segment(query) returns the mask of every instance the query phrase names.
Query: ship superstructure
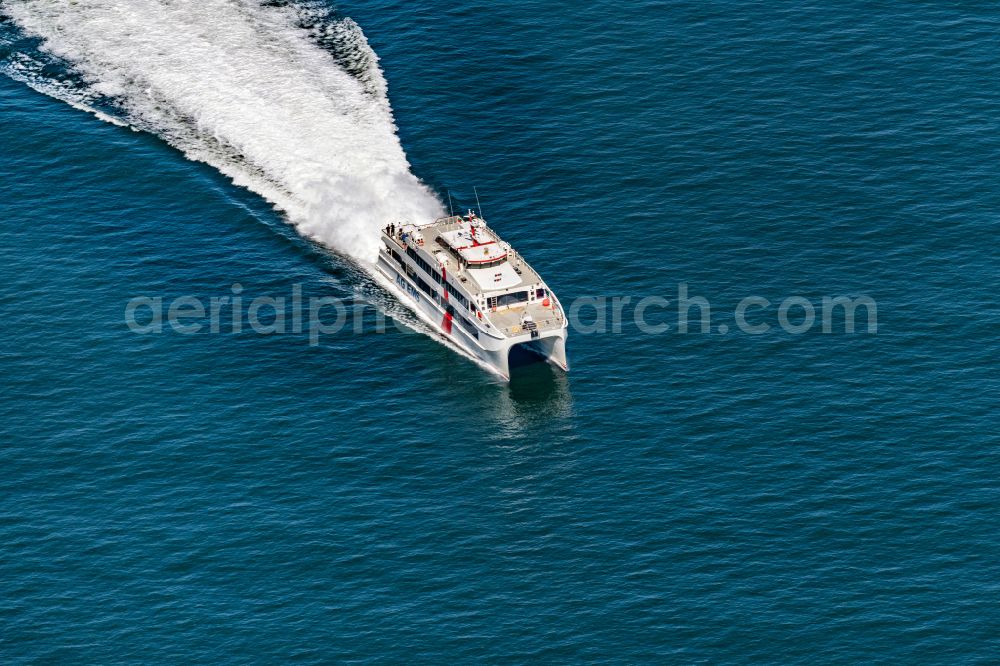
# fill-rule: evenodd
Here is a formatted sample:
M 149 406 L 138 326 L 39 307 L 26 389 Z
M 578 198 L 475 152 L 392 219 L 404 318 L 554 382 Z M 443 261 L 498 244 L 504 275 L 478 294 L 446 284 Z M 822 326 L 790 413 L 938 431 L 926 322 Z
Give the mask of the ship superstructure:
M 390 224 L 383 231 L 378 263 L 379 270 L 403 292 L 414 308 L 455 344 L 481 360 L 506 379 L 510 377 L 509 357 L 511 349 L 519 345 L 528 348 L 563 370 L 568 370 L 565 348 L 567 320 L 559 301 L 529 264 L 494 232 L 481 217 L 470 211 L 467 215 L 444 217 L 426 225 Z

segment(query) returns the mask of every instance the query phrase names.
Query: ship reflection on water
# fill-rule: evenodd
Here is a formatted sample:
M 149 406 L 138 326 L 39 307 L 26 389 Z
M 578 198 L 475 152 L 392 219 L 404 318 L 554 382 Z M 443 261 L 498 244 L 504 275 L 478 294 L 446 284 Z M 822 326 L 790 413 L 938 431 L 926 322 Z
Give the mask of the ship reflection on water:
M 573 415 L 573 402 L 568 374 L 554 367 L 529 351 L 525 351 L 523 359 L 517 351 L 517 365 L 513 353 L 511 359 L 511 379 L 505 383 L 495 385 L 496 391 L 489 402 L 492 418 L 497 427 L 497 434 L 504 438 L 526 435 L 533 429 L 545 422 L 551 427 L 553 421 L 566 420 L 568 426 Z

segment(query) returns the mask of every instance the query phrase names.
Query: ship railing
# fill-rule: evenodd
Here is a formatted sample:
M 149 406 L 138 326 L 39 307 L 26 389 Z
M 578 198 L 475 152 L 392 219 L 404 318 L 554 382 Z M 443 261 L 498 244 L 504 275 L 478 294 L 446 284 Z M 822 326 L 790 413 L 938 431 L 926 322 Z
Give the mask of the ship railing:
M 541 320 L 533 320 L 536 325 L 536 330 L 543 331 L 552 328 L 557 328 L 561 326 L 563 321 L 561 315 Z M 530 329 L 520 324 L 516 324 L 502 329 L 506 335 L 519 335 L 530 331 Z

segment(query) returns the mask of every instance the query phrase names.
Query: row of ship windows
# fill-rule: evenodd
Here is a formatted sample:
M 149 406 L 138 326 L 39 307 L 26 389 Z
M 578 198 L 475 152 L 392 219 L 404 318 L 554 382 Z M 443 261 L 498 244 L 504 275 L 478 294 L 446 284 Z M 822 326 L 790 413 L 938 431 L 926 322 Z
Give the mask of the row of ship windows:
M 445 303 L 444 306 L 447 312 L 452 316 L 454 321 L 458 322 L 469 333 L 474 337 L 478 338 L 478 330 L 474 324 L 458 313 L 450 303 Z
M 495 304 L 491 300 L 490 305 L 500 307 L 511 306 L 527 302 L 529 298 L 530 291 L 519 291 L 500 295 L 495 298 Z M 547 291 L 543 288 L 537 288 L 534 295 L 536 299 L 544 299 Z
M 429 276 L 436 282 L 443 285 L 447 290 L 450 295 L 466 309 L 470 309 L 470 304 L 468 299 L 451 284 L 442 279 L 440 272 L 435 270 L 411 247 L 407 247 L 406 252 L 411 259 Z M 405 265 L 395 251 L 391 249 L 394 259 L 401 265 Z M 472 309 L 475 310 L 474 304 Z
M 393 259 L 403 268 L 419 289 L 436 301 L 438 297 L 435 289 L 425 282 L 409 265 L 405 264 L 395 250 L 390 250 Z M 446 311 L 468 332 L 472 335 L 478 337 L 478 330 L 475 325 L 457 312 L 449 302 L 444 302 L 444 306 Z M 411 255 L 412 249 L 406 250 L 429 275 L 436 275 L 428 270 L 429 266 L 417 256 Z M 455 292 L 450 284 L 446 284 L 450 293 L 457 298 L 460 298 L 464 306 L 468 308 L 468 300 Z M 437 282 L 441 283 L 440 276 L 436 276 Z

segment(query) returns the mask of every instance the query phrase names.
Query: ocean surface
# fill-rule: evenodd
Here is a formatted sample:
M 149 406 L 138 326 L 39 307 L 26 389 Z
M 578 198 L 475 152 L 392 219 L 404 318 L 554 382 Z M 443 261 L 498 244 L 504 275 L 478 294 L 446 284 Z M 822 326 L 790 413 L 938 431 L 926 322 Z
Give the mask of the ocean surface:
M 1000 251 L 1000 12 L 988 3 L 638 0 L 634 2 L 284 2 L 88 0 L 73 3 L 1 0 L 0 10 L 0 502 L 0 664 L 359 663 L 994 663 L 1000 651 Z M 449 193 L 460 211 L 476 205 L 578 315 L 568 341 L 570 373 L 524 361 L 507 384 L 436 340 L 368 271 L 377 229 L 391 219 L 426 219 L 447 210 Z M 132 298 L 208 300 L 238 295 L 244 308 L 212 330 L 135 332 L 125 318 Z M 246 323 L 252 298 L 290 298 L 295 288 L 308 298 L 340 299 L 350 325 L 313 339 L 314 325 L 261 335 Z M 850 333 L 844 307 L 823 327 L 823 298 L 869 299 Z M 676 310 L 681 288 L 711 304 L 707 331 L 695 306 L 687 334 Z M 753 298 L 744 327 L 734 313 Z

